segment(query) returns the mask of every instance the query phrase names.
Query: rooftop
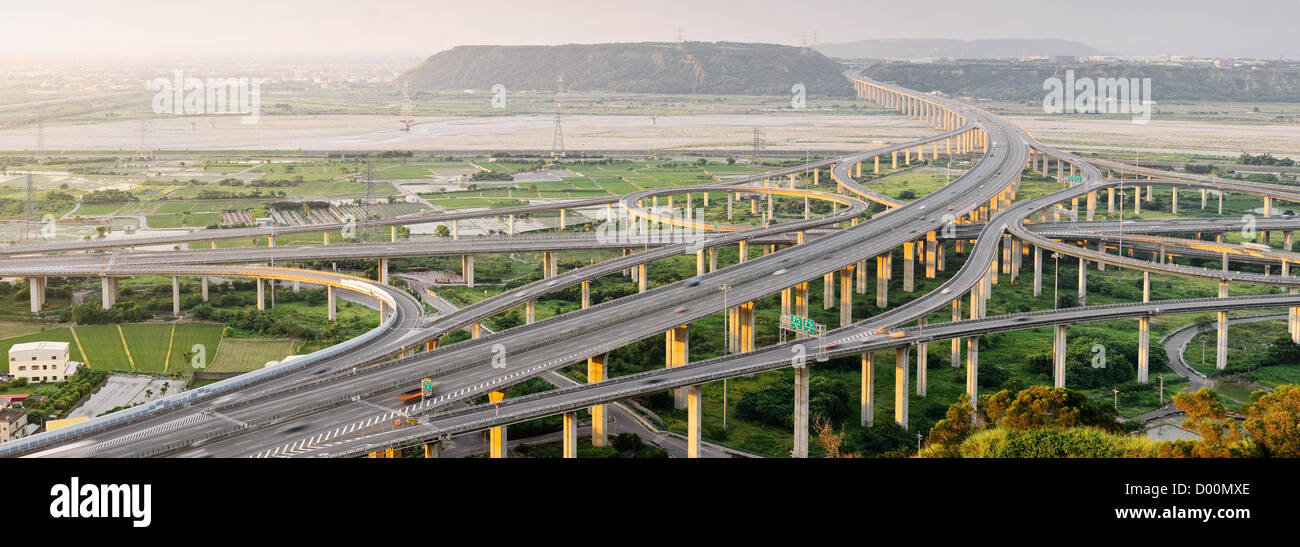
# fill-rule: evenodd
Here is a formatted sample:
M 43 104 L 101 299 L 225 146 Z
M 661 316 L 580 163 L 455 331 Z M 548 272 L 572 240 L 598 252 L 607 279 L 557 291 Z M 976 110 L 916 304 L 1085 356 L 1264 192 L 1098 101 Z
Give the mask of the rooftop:
M 10 348 L 10 351 L 47 350 L 64 351 L 69 349 L 69 343 L 65 342 L 45 341 L 30 342 L 15 344 Z

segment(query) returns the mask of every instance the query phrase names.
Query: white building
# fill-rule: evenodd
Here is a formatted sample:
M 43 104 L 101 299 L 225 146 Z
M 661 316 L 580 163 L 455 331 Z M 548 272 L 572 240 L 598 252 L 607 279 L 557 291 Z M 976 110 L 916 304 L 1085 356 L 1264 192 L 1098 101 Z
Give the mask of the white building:
M 74 372 L 74 367 L 69 367 L 69 346 L 68 342 L 39 341 L 34 342 L 15 344 L 9 349 L 9 371 L 16 378 L 26 378 L 30 382 L 58 382 L 66 380 L 66 377 Z

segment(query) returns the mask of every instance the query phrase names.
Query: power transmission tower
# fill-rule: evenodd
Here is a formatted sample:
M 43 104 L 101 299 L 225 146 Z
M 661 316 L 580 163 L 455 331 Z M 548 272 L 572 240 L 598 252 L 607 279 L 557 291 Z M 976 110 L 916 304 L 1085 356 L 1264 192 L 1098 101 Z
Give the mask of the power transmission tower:
M 556 110 L 554 120 L 554 127 L 552 149 L 551 154 L 552 158 L 561 158 L 566 156 L 563 139 L 561 112 L 563 105 L 563 78 L 561 73 L 557 79 Z
M 409 79 L 405 74 L 402 78 L 402 96 L 400 120 L 402 126 L 400 131 L 409 131 L 412 123 L 411 106 L 411 102 L 409 88 Z
M 762 129 L 758 127 L 753 127 L 753 136 L 751 152 L 749 158 L 749 169 L 751 178 L 754 176 L 760 150 L 762 143 Z
M 36 208 L 34 196 L 34 183 L 32 174 L 28 173 L 26 177 L 26 201 L 24 215 L 24 226 L 21 240 L 26 241 L 31 238 L 31 233 L 32 227 L 35 222 Z
M 43 118 L 43 110 L 37 110 L 36 127 L 36 144 L 34 154 L 34 158 L 35 162 L 39 162 L 42 159 L 44 147 Z
M 675 42 L 677 50 L 682 50 L 684 42 L 683 31 L 682 27 L 678 27 L 676 31 L 676 40 Z

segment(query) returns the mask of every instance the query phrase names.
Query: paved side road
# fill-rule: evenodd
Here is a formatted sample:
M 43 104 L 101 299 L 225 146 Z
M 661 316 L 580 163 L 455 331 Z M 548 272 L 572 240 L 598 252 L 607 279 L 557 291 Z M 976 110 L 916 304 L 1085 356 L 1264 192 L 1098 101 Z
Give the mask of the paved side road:
M 138 402 L 145 402 L 161 396 L 163 383 L 169 383 L 167 393 L 174 393 L 180 389 L 180 382 L 166 378 L 146 375 L 124 374 L 112 374 L 106 380 L 103 386 L 84 403 L 69 413 L 68 418 L 92 417 L 118 406 L 123 406 Z M 145 396 L 148 390 L 152 391 L 152 397 Z
M 1186 391 L 1190 393 L 1205 387 L 1213 388 L 1214 382 L 1205 378 L 1193 371 L 1189 363 L 1185 361 L 1183 354 L 1187 344 L 1199 333 L 1194 325 L 1188 325 L 1176 331 L 1165 340 L 1163 347 L 1168 359 L 1169 366 L 1173 371 L 1189 380 L 1189 385 Z M 1269 315 L 1229 319 L 1229 325 L 1233 325 L 1275 320 L 1282 320 L 1287 318 L 1287 314 L 1275 314 Z M 1139 420 L 1147 421 L 1178 412 L 1171 401 L 1162 408 L 1140 415 Z

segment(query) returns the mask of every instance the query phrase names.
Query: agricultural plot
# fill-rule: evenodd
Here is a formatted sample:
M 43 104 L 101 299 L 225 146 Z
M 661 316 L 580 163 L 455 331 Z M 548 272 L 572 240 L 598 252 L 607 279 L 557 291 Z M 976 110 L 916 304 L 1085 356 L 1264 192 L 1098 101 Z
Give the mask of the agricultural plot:
M 213 361 L 206 371 L 213 372 L 243 372 L 260 369 L 269 361 L 279 361 L 292 354 L 295 340 L 291 339 L 239 338 L 228 338 L 221 338 L 215 357 L 208 355 Z

